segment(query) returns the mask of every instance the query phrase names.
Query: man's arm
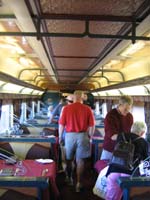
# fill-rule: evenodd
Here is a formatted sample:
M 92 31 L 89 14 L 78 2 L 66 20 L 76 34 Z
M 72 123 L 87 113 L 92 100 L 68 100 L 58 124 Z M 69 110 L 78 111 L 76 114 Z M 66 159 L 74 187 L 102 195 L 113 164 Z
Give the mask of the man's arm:
M 91 138 L 93 136 L 95 129 L 95 124 L 94 126 L 90 126 L 88 129 L 88 134 Z
M 62 142 L 62 136 L 65 126 L 64 126 L 61 124 L 59 124 L 59 144 L 63 143 Z

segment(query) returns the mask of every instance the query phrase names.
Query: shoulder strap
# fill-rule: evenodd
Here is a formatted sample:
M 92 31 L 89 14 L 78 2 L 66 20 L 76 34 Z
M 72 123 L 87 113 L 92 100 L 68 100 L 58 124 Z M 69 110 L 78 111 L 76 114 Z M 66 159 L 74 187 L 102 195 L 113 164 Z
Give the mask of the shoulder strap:
M 139 138 L 141 137 L 139 137 L 137 138 L 132 141 L 131 139 L 130 132 L 129 134 L 130 138 L 129 136 L 129 141 L 126 139 L 124 132 L 120 133 L 122 134 L 123 139 L 125 142 L 129 142 L 131 144 L 131 143 Z
M 123 132 L 122 125 L 122 123 L 120 115 L 117 109 L 116 107 L 117 116 L 120 126 L 120 131 L 119 129 L 120 133 Z
M 124 141 L 127 142 L 126 138 L 124 134 L 124 132 L 121 133 L 121 134 Z
M 138 137 L 133 140 L 133 142 L 141 138 L 140 136 Z

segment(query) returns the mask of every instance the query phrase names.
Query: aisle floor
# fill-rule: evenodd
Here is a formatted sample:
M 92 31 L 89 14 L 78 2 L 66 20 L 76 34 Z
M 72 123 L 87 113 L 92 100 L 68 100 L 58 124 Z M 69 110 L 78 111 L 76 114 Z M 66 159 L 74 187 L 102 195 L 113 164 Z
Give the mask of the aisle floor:
M 101 198 L 93 194 L 92 190 L 94 186 L 97 176 L 96 172 L 95 172 L 92 170 L 90 170 L 86 169 L 86 171 L 83 176 L 83 184 L 84 188 L 80 193 L 76 193 L 75 190 L 75 183 L 74 185 L 74 186 L 68 186 L 66 182 L 65 181 L 65 173 L 59 173 L 57 176 L 57 180 L 56 178 L 58 188 L 60 192 L 60 200 L 84 200 L 82 199 L 91 200 L 102 200 Z M 75 180 L 73 181 L 75 182 Z

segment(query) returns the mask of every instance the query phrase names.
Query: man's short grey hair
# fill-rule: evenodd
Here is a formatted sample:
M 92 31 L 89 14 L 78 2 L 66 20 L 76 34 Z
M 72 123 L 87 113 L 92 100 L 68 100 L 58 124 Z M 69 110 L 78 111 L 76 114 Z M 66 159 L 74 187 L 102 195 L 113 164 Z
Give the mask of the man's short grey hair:
M 80 97 L 83 98 L 84 96 L 84 92 L 80 90 L 76 90 L 74 93 L 74 94 L 76 97 Z
M 126 95 L 122 95 L 119 100 L 119 105 L 125 104 L 132 105 L 133 104 L 133 100 L 131 96 Z
M 134 122 L 131 128 L 131 132 L 136 134 L 139 135 L 143 132 L 146 132 L 147 128 L 146 123 L 141 121 L 137 121 L 135 122 Z

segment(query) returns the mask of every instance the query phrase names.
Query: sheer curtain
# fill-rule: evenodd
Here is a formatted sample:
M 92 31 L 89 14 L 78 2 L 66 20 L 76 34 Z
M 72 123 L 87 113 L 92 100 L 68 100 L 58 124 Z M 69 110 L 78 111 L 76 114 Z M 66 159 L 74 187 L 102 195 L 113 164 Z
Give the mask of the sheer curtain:
M 0 126 L 0 132 L 5 132 L 10 130 L 13 126 L 13 108 L 12 101 L 10 100 L 3 100 L 1 106 L 1 111 Z

